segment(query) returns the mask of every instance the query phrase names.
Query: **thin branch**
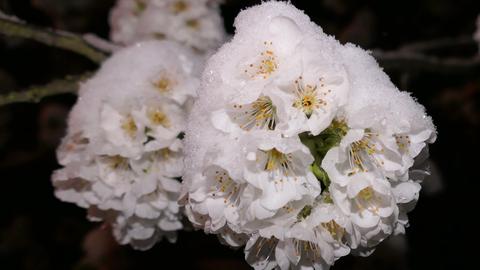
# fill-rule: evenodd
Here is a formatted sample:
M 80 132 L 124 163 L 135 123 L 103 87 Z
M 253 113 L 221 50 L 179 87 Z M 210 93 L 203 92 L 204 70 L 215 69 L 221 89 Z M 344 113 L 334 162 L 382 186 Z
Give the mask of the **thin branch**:
M 460 48 L 470 46 L 478 46 L 477 42 L 473 38 L 472 36 L 462 36 L 458 37 L 449 37 L 432 40 L 427 41 L 423 41 L 406 44 L 406 45 L 401 47 L 400 50 L 405 51 L 410 51 L 423 52 L 434 51 L 452 48 Z
M 0 34 L 8 36 L 29 39 L 51 46 L 71 51 L 84 56 L 97 63 L 101 63 L 106 59 L 107 55 L 106 53 L 92 46 L 82 36 L 61 31 L 56 31 L 35 26 L 29 25 L 13 17 L 8 16 L 0 12 Z
M 388 70 L 396 70 L 404 72 L 428 72 L 442 74 L 478 74 L 480 71 L 480 56 L 476 55 L 471 57 L 441 57 L 433 53 L 451 49 L 462 50 L 468 47 L 476 48 L 478 46 L 471 36 L 464 36 L 452 38 L 444 38 L 433 40 L 410 43 L 400 47 L 399 49 L 390 51 L 373 50 L 372 55 L 375 57 L 382 67 Z
M 112 41 L 106 40 L 95 35 L 95 34 L 88 33 L 83 35 L 83 39 L 89 44 L 93 47 L 96 48 L 101 51 L 106 53 L 111 54 L 118 50 L 122 48 L 120 45 L 110 42 Z
M 388 70 L 395 70 L 413 72 L 429 72 L 441 74 L 478 74 L 480 71 L 480 57 L 477 56 L 469 58 L 443 58 L 427 55 L 420 53 L 405 51 L 393 51 L 387 52 L 376 50 L 372 54 L 378 61 L 382 67 Z
M 91 76 L 91 73 L 86 73 L 81 75 L 75 76 L 67 76 L 65 79 L 55 80 L 45 85 L 39 86 L 34 86 L 22 91 L 15 91 L 5 95 L 0 95 L 0 107 L 8 104 L 17 103 L 23 102 L 34 103 L 41 101 L 45 97 L 68 93 L 77 93 L 80 83 L 87 79 Z

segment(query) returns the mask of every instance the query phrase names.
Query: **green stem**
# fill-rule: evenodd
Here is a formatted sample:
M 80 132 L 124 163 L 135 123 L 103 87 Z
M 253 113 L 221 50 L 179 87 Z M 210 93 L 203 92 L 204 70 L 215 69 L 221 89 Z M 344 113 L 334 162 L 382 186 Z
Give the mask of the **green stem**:
M 79 83 L 89 78 L 91 76 L 90 72 L 85 74 L 76 76 L 67 76 L 65 79 L 55 80 L 45 85 L 39 86 L 34 86 L 22 91 L 15 91 L 5 95 L 0 95 L 0 106 L 2 106 L 14 103 L 26 102 L 33 103 L 38 102 L 44 98 L 50 96 L 62 94 L 67 93 L 76 93 L 79 87 Z
M 318 165 L 315 163 L 313 163 L 310 168 L 312 172 L 316 177 L 316 178 L 324 184 L 324 186 L 328 188 L 330 185 L 330 180 L 327 173 Z
M 82 36 L 70 33 L 50 30 L 30 25 L 5 16 L 0 16 L 0 34 L 8 36 L 29 39 L 51 46 L 71 51 L 84 56 L 96 63 L 102 63 L 107 57 L 106 53 L 90 45 Z

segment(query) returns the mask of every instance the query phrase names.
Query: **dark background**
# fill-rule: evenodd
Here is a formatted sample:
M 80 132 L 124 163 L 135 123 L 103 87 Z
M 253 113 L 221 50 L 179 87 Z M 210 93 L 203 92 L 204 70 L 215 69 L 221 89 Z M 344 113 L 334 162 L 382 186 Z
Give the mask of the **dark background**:
M 151 267 L 158 269 L 248 269 L 241 250 L 235 251 L 219 244 L 215 236 L 208 236 L 200 232 L 181 232 L 176 245 L 163 241 L 147 252 L 135 251 L 128 247 L 117 246 L 111 238 L 108 229 L 85 220 L 85 210 L 56 200 L 49 178 L 52 171 L 58 167 L 55 156 L 55 149 L 64 133 L 66 117 L 76 98 L 72 94 L 43 99 L 39 104 L 17 104 L 0 107 L 0 269 L 141 269 Z M 407 230 L 407 237 L 381 244 L 376 253 L 368 258 L 346 257 L 337 262 L 333 269 L 468 269 L 477 259 L 479 232 L 478 174 L 479 170 L 480 78 L 478 71 L 464 72 L 410 72 L 414 68 L 406 66 L 400 70 L 386 70 L 396 84 L 414 94 L 432 116 L 438 128 L 438 140 L 431 148 L 433 177 L 427 179 L 417 207 L 410 215 L 411 226 Z M 475 29 L 475 20 L 480 11 L 480 0 L 404 0 L 400 1 L 318 0 L 291 1 L 304 11 L 328 33 L 334 35 L 343 42 L 353 42 L 370 49 L 394 50 L 409 43 L 451 37 L 471 36 Z M 21 89 L 33 84 L 43 84 L 53 79 L 97 69 L 96 65 L 79 56 L 30 41 L 7 38 L 0 35 L 0 94 Z M 82 33 L 91 32 L 108 39 L 108 12 L 114 0 L 0 0 L 0 9 L 35 24 Z M 477 58 L 478 47 L 473 43 L 432 52 L 441 58 L 454 57 L 465 59 Z M 227 0 L 222 9 L 228 31 L 232 32 L 232 20 L 240 10 L 260 1 Z

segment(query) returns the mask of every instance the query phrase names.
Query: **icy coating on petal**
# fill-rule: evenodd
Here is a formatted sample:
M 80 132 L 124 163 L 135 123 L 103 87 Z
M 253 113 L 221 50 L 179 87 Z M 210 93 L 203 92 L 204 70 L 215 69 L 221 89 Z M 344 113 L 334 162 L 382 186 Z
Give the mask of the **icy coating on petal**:
M 410 172 L 416 161 L 427 153 L 427 144 L 435 142 L 436 129 L 423 107 L 408 93 L 399 91 L 368 52 L 351 44 L 342 45 L 334 38 L 327 35 L 304 14 L 289 3 L 269 1 L 242 11 L 235 20 L 236 32 L 232 39 L 207 61 L 198 95 L 187 123 L 186 142 L 186 169 L 182 186 L 181 203 L 185 208 L 188 217 L 196 227 L 208 233 L 218 234 L 224 242 L 236 247 L 245 244 L 245 260 L 256 269 L 328 269 L 338 259 L 350 253 L 369 255 L 377 245 L 391 234 L 404 232 L 408 223 L 407 212 L 412 210 L 418 198 L 420 188 L 419 179 L 412 179 Z

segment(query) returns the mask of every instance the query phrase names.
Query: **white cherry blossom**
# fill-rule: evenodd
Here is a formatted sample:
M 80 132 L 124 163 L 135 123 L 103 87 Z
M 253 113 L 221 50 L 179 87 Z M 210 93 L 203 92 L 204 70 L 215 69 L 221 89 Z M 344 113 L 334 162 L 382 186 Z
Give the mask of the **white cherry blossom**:
M 139 41 L 155 39 L 161 40 L 165 39 L 179 42 L 198 50 L 204 52 L 216 49 L 225 40 L 226 36 L 217 1 L 193 0 L 118 0 L 116 5 L 111 12 L 110 19 L 110 23 L 112 27 L 111 36 L 113 41 L 126 45 L 130 45 Z
M 61 200 L 74 203 L 88 210 L 88 218 L 93 221 L 101 221 L 111 226 L 118 243 L 129 244 L 138 249 L 147 249 L 163 238 L 175 241 L 177 231 L 183 228 L 181 210 L 177 202 L 181 187 L 179 180 L 183 173 L 184 146 L 181 138 L 185 130 L 186 115 L 198 84 L 197 71 L 199 58 L 188 49 L 178 44 L 167 42 L 150 41 L 132 46 L 116 52 L 89 81 L 82 85 L 78 101 L 70 114 L 68 133 L 58 150 L 58 159 L 63 168 L 56 171 L 52 177 L 56 196 Z
M 236 31 L 231 41 L 225 45 L 207 61 L 198 95 L 187 124 L 186 135 L 186 166 L 180 204 L 185 206 L 187 216 L 194 226 L 206 232 L 219 235 L 221 241 L 235 247 L 245 244 L 245 260 L 256 269 L 328 269 L 338 259 L 351 253 L 368 257 L 378 244 L 392 234 L 403 233 L 408 225 L 407 213 L 412 210 L 418 200 L 421 180 L 426 173 L 415 165 L 426 155 L 427 144 L 435 142 L 436 132 L 432 120 L 410 94 L 398 90 L 368 52 L 351 44 L 344 45 L 327 35 L 304 14 L 288 3 L 269 1 L 241 12 L 235 22 Z

